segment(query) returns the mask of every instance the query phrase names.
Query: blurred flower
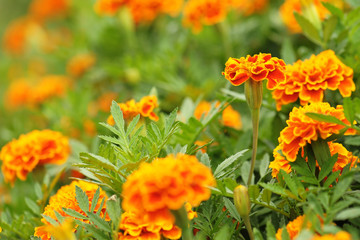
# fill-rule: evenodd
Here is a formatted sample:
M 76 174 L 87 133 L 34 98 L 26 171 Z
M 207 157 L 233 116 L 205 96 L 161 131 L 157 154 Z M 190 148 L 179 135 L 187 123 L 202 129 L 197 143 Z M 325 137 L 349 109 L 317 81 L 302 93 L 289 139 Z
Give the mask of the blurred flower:
M 237 111 L 233 109 L 231 105 L 230 105 L 224 109 L 222 113 L 222 117 L 221 121 L 224 126 L 231 127 L 238 130 L 242 128 L 241 115 Z M 206 101 L 201 101 L 197 106 L 194 111 L 194 117 L 199 120 L 203 117 L 207 116 L 209 112 L 211 109 L 211 103 Z M 220 105 L 217 101 L 216 106 Z
M 285 70 L 286 66 L 283 60 L 273 57 L 269 54 L 260 53 L 253 56 L 247 55 L 247 57 L 242 57 L 239 59 L 230 57 L 226 63 L 224 72 L 222 73 L 228 81 L 229 80 L 233 85 L 237 86 L 240 85 L 246 81 L 250 78 L 255 81 L 261 81 L 267 79 L 267 89 L 273 90 L 276 86 L 285 81 Z
M 76 78 L 80 77 L 90 68 L 95 64 L 96 60 L 96 56 L 90 53 L 86 53 L 84 54 L 79 54 L 70 59 L 67 65 L 67 71 L 71 76 Z
M 287 224 L 286 228 L 290 238 L 290 240 L 292 240 L 296 239 L 296 238 L 300 232 L 304 227 L 310 228 L 311 227 L 311 223 L 309 222 L 308 221 L 306 226 L 302 226 L 304 225 L 305 216 L 303 214 Z M 283 238 L 281 237 L 283 229 L 281 228 L 279 228 L 276 234 L 276 238 L 277 240 L 281 240 Z
M 142 163 L 137 171 L 133 172 L 127 179 L 123 186 L 123 197 L 122 206 L 125 211 L 130 211 L 142 216 L 148 222 L 153 222 L 157 223 L 170 221 L 174 223 L 174 218 L 169 210 L 178 210 L 187 202 L 194 206 L 198 206 L 202 201 L 206 200 L 210 197 L 211 192 L 208 186 L 215 186 L 215 180 L 209 168 L 199 162 L 195 156 L 180 154 L 176 155 L 178 156 L 170 155 L 165 158 L 160 158 L 156 159 L 151 163 Z
M 91 120 L 89 119 L 85 119 L 83 123 L 83 127 L 86 134 L 90 136 L 95 136 L 97 132 L 95 123 Z
M 139 23 L 144 23 L 151 22 L 159 15 L 165 14 L 173 16 L 177 15 L 180 11 L 183 4 L 183 0 L 98 0 L 94 6 L 95 12 L 101 15 L 113 15 L 122 7 L 127 7 L 130 11 L 134 22 L 138 24 Z
M 99 109 L 104 112 L 110 112 L 110 108 L 112 101 L 117 99 L 118 97 L 118 93 L 112 92 L 107 92 L 103 94 L 97 99 L 97 103 L 98 109 Z
M 31 85 L 27 80 L 22 78 L 23 79 L 18 79 L 10 83 L 10 85 L 6 91 L 5 94 L 5 98 L 6 106 L 8 109 L 12 109 L 17 108 L 21 106 L 28 105 L 29 103 L 29 98 L 30 100 L 32 86 Z
M 285 1 L 280 8 L 280 14 L 283 21 L 288 29 L 293 33 L 298 33 L 302 32 L 300 25 L 297 22 L 294 15 L 294 11 L 300 14 L 302 13 L 302 5 L 301 0 L 285 0 Z M 337 6 L 338 7 L 342 8 L 343 2 L 343 0 L 314 0 L 310 2 L 314 5 L 314 6 L 318 15 L 321 20 L 325 19 L 326 16 L 330 14 L 328 10 L 323 6 L 321 2 L 327 2 Z
M 335 234 L 326 234 L 321 236 L 319 235 L 314 236 L 311 240 L 352 240 L 352 239 L 351 235 L 347 232 L 343 231 L 340 231 Z
M 350 166 L 352 167 L 356 167 L 356 163 L 359 159 L 350 152 L 341 144 L 340 143 L 328 142 L 328 144 L 330 151 L 331 156 L 338 154 L 338 159 L 336 163 L 334 165 L 332 170 L 333 172 L 340 171 L 340 174 L 346 165 L 351 164 Z M 272 168 L 272 177 L 277 177 L 278 173 L 279 173 L 280 169 L 282 169 L 287 173 L 291 173 L 291 169 L 290 162 L 281 154 L 282 146 L 284 144 L 280 144 L 274 149 L 273 153 L 274 157 L 274 161 L 270 162 L 269 168 Z M 303 153 L 303 148 L 302 151 Z
M 139 101 L 141 102 L 136 103 L 134 99 L 128 101 L 124 103 L 117 103 L 120 107 L 123 114 L 124 119 L 129 120 L 130 120 L 139 114 L 143 117 L 148 117 L 152 120 L 157 121 L 158 117 L 153 110 L 158 106 L 157 100 L 157 96 L 145 96 Z M 107 124 L 114 125 L 115 123 L 112 115 L 110 115 L 107 120 Z
M 32 1 L 29 7 L 29 14 L 35 19 L 42 22 L 43 21 L 57 17 L 62 16 L 64 16 L 69 10 L 71 1 L 69 0 L 32 0 Z
M 63 208 L 71 209 L 85 216 L 87 215 L 83 212 L 80 208 L 76 199 L 76 186 L 80 187 L 84 191 L 88 197 L 89 201 L 89 210 L 90 210 L 93 198 L 95 193 L 99 186 L 95 184 L 90 183 L 83 181 L 73 181 L 71 184 L 63 186 L 58 190 L 56 194 L 50 197 L 49 204 L 45 207 L 43 215 L 45 215 L 57 221 L 57 219 L 54 211 L 56 211 L 61 215 L 67 217 L 72 217 L 66 214 L 63 210 Z M 45 229 L 51 224 L 44 218 L 40 220 L 46 225 L 44 226 L 36 227 L 34 235 L 39 237 L 43 240 L 50 240 L 52 235 Z M 106 204 L 99 210 L 102 199 L 105 198 L 105 203 L 107 198 L 106 193 L 100 189 L 100 193 L 99 198 L 95 207 L 94 213 L 100 212 L 99 216 L 104 218 L 106 210 Z M 76 219 L 80 221 L 87 222 L 89 220 L 80 219 Z M 109 221 L 109 218 L 106 214 L 105 220 Z M 75 231 L 74 227 L 71 231 Z
M 244 14 L 245 15 L 250 15 L 254 13 L 259 12 L 263 10 L 267 7 L 269 0 L 227 0 L 229 5 L 236 10 Z
M 185 3 L 183 14 L 183 24 L 187 27 L 191 27 L 194 33 L 199 33 L 202 29 L 203 25 L 213 25 L 222 21 L 226 18 L 228 6 L 227 2 L 222 0 L 190 0 Z
M 29 22 L 30 21 L 26 18 L 19 18 L 21 19 L 17 19 L 10 23 L 10 24 L 6 29 L 3 38 L 3 48 L 10 53 L 19 55 L 23 53 L 25 49 L 27 37 L 27 29 Z
M 32 171 L 37 165 L 52 164 L 62 164 L 67 160 L 70 150 L 68 139 L 59 132 L 48 130 L 35 130 L 27 134 L 22 135 L 17 139 L 11 141 L 2 148 L 0 154 L 0 160 L 3 161 L 2 166 L 2 171 L 6 182 L 15 183 L 16 177 L 24 181 L 26 178 L 28 173 Z
M 340 61 L 332 50 L 326 50 L 317 55 L 313 55 L 308 59 L 303 61 L 299 60 L 292 65 L 287 65 L 286 77 L 286 81 L 279 84 L 271 94 L 276 101 L 278 111 L 282 106 L 296 101 L 299 99 L 302 106 L 310 102 L 322 102 L 324 95 L 324 91 L 327 89 L 334 90 L 338 89 L 343 97 L 347 97 L 351 96 L 351 92 L 355 90 L 355 85 L 353 81 L 353 70 Z
M 37 228 L 37 234 L 42 237 L 42 240 L 51 239 L 51 235 L 55 240 L 76 240 L 76 238 L 73 232 L 74 232 L 74 223 L 72 219 L 70 218 L 66 218 L 63 223 L 57 226 L 49 225 L 42 226 Z

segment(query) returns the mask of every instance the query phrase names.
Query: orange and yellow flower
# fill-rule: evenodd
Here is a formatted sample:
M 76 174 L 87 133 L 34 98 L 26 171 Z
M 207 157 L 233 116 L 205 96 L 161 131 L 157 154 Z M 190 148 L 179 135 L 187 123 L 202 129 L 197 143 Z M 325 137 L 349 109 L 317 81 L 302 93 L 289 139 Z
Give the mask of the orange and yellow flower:
M 280 133 L 279 141 L 279 145 L 282 145 L 282 152 L 284 156 L 288 161 L 293 162 L 295 161 L 300 148 L 320 138 L 325 139 L 333 134 L 338 134 L 340 130 L 344 128 L 344 126 L 339 124 L 323 122 L 315 120 L 307 116 L 306 113 L 310 112 L 333 116 L 348 125 L 350 123 L 346 120 L 343 109 L 340 105 L 335 108 L 330 106 L 329 103 L 323 102 L 318 103 L 314 103 L 298 108 L 294 107 L 290 113 L 289 118 L 286 122 L 288 126 L 283 129 Z M 348 129 L 346 133 L 350 134 L 354 133 L 354 129 Z
M 241 117 L 240 113 L 233 109 L 231 105 L 230 105 L 224 109 L 222 113 L 222 117 L 221 121 L 224 126 L 231 127 L 238 130 L 242 127 Z M 197 106 L 194 111 L 194 117 L 199 120 L 203 117 L 207 116 L 207 115 L 211 109 L 211 103 L 206 101 L 201 101 Z M 217 107 L 219 103 L 216 103 Z
M 95 3 L 94 8 L 95 12 L 98 14 L 103 15 L 101 14 L 108 15 L 115 15 L 115 13 L 129 0 L 99 0 Z
M 63 208 L 71 209 L 85 216 L 86 215 L 80 208 L 76 199 L 76 186 L 80 187 L 84 191 L 88 197 L 89 201 L 89 210 L 90 210 L 93 198 L 95 193 L 99 186 L 98 185 L 82 181 L 73 181 L 71 184 L 63 186 L 58 190 L 56 194 L 50 197 L 49 204 L 45 207 L 43 215 L 48 216 L 56 221 L 57 219 L 54 211 L 57 211 L 61 216 L 73 218 L 66 214 L 63 210 Z M 46 226 L 35 227 L 35 236 L 41 237 L 42 240 L 51 240 L 51 235 L 46 229 L 47 225 L 51 224 L 44 218 L 40 219 Z M 100 217 L 105 217 L 105 220 L 109 221 L 110 220 L 108 216 L 105 216 L 106 204 L 100 209 L 101 202 L 105 197 L 105 203 L 107 198 L 106 193 L 100 189 L 100 193 L 98 201 L 96 204 L 94 212 L 96 213 L 100 211 Z M 88 222 L 88 220 L 80 219 L 76 219 L 81 221 Z M 75 229 L 71 230 L 75 232 Z
M 308 59 L 303 61 L 299 60 L 292 65 L 287 65 L 286 77 L 286 81 L 279 84 L 272 93 L 273 98 L 276 100 L 277 109 L 280 110 L 282 106 L 296 101 L 300 98 L 300 104 L 304 105 L 310 102 L 321 102 L 324 97 L 324 92 L 326 89 L 333 90 L 338 90 L 343 97 L 349 97 L 354 90 L 355 92 L 355 85 L 353 81 L 353 70 L 340 61 L 332 50 L 326 50 L 317 55 L 313 55 Z
M 303 12 L 302 9 L 302 5 L 301 0 L 286 0 L 280 8 L 280 14 L 283 21 L 288 29 L 293 33 L 298 33 L 302 32 L 300 25 L 297 22 L 294 15 L 294 11 L 300 14 Z M 327 2 L 337 6 L 338 7 L 343 8 L 343 4 L 344 4 L 342 0 L 313 0 L 312 3 L 313 4 L 320 19 L 321 20 L 325 19 L 330 13 L 329 12 L 322 4 L 321 2 Z
M 340 231 L 335 234 L 326 234 L 321 236 L 319 235 L 314 236 L 312 239 L 313 240 L 352 240 L 352 236 L 347 232 L 343 231 Z
M 286 229 L 288 233 L 291 240 L 296 239 L 296 238 L 300 232 L 305 226 L 303 226 L 304 224 L 305 217 L 306 216 L 302 215 L 291 221 L 287 224 Z M 283 238 L 281 237 L 283 229 L 281 228 L 279 228 L 276 234 L 276 238 L 277 240 L 281 240 Z M 311 226 L 309 222 L 308 222 L 306 226 L 308 228 L 312 227 Z
M 49 130 L 35 130 L 27 134 L 22 135 L 17 139 L 11 141 L 2 148 L 0 154 L 0 160 L 3 161 L 2 166 L 2 171 L 6 182 L 14 183 L 17 178 L 24 181 L 26 178 L 28 173 L 33 171 L 33 170 L 37 165 L 52 164 L 62 164 L 67 160 L 70 150 L 68 139 L 64 136 L 61 133 Z
M 56 17 L 63 16 L 69 11 L 71 2 L 70 0 L 33 0 L 30 5 L 29 10 L 29 14 L 35 19 L 42 22 L 43 21 Z
M 273 57 L 269 54 L 260 53 L 253 56 L 247 55 L 247 57 L 241 57 L 240 59 L 234 58 L 229 58 L 225 65 L 225 70 L 222 74 L 224 75 L 226 79 L 230 81 L 233 85 L 237 86 L 242 84 L 250 78 L 255 81 L 261 81 L 267 79 L 267 88 L 271 90 L 275 89 L 279 84 L 285 81 L 285 73 L 286 65 L 283 60 Z
M 120 107 L 123 114 L 124 119 L 129 120 L 130 120 L 139 114 L 143 117 L 147 117 L 154 121 L 158 121 L 158 117 L 154 111 L 154 110 L 158 105 L 156 96 L 144 96 L 139 102 L 135 102 L 135 100 L 133 99 L 128 101 L 124 103 L 117 103 Z M 107 120 L 107 124 L 114 125 L 115 123 L 112 115 L 110 115 Z
M 9 23 L 11 24 L 7 27 L 3 36 L 3 48 L 8 52 L 15 55 L 19 55 L 23 53 L 25 50 L 26 45 L 27 41 L 27 30 L 30 23 L 29 19 L 27 18 L 21 18 Z
M 137 171 L 133 172 L 126 181 L 123 186 L 123 200 L 122 205 L 124 210 L 133 212 L 138 215 L 142 216 L 148 222 L 163 223 L 174 222 L 174 218 L 169 210 L 178 210 L 187 202 L 193 206 L 198 206 L 202 201 L 206 200 L 210 197 L 211 192 L 208 186 L 215 186 L 215 180 L 209 168 L 199 162 L 195 156 L 181 154 L 175 155 L 170 155 L 165 158 L 160 158 L 156 159 L 151 163 L 142 163 Z M 139 187 L 134 188 L 135 185 Z
M 67 71 L 72 77 L 76 77 L 77 78 L 81 76 L 89 69 L 95 64 L 96 60 L 95 55 L 90 53 L 86 53 L 82 54 L 79 54 L 70 59 L 67 65 Z
M 267 6 L 269 2 L 268 0 L 227 0 L 229 5 L 230 6 L 236 10 L 247 16 L 255 13 L 263 11 Z

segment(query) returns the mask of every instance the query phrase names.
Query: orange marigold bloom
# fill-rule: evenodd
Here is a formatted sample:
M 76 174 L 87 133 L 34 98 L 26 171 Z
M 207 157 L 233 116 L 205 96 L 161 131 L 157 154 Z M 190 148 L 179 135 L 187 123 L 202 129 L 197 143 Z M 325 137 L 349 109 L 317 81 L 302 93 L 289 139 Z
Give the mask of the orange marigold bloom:
M 301 0 L 286 0 L 280 8 L 280 14 L 283 21 L 288 29 L 293 33 L 298 33 L 302 32 L 302 30 L 300 26 L 297 22 L 294 15 L 294 11 L 300 14 L 302 13 L 302 9 Z M 344 4 L 342 0 L 312 0 L 311 2 L 313 3 L 321 20 L 325 19 L 330 13 L 329 12 L 322 4 L 321 2 L 327 2 L 337 6 L 338 7 L 343 8 L 343 4 Z
M 76 199 L 76 186 L 80 187 L 86 194 L 89 199 L 89 210 L 90 210 L 93 198 L 95 193 L 99 186 L 98 185 L 82 181 L 73 181 L 71 184 L 63 186 L 58 190 L 56 194 L 50 197 L 49 204 L 45 207 L 43 215 L 49 216 L 57 222 L 57 219 L 54 211 L 56 211 L 63 216 L 73 218 L 64 212 L 62 208 L 68 208 L 73 210 L 85 216 L 86 215 L 80 208 Z M 47 224 L 50 225 L 45 218 L 40 219 L 45 225 L 45 226 L 36 227 L 34 235 L 42 238 L 42 240 L 51 240 L 51 235 L 47 231 L 43 231 Z M 104 217 L 106 209 L 105 203 L 102 209 L 99 210 L 102 199 L 105 198 L 106 203 L 107 198 L 106 193 L 100 189 L 100 193 L 98 201 L 95 207 L 94 213 L 101 211 L 100 212 L 100 217 Z M 81 221 L 87 222 L 89 220 L 77 219 Z M 107 214 L 105 220 L 109 221 Z M 75 229 L 72 230 L 75 231 Z
M 99 109 L 104 112 L 108 112 L 110 111 L 110 107 L 113 100 L 117 100 L 116 99 L 118 96 L 118 94 L 114 92 L 107 92 L 103 94 L 97 99 L 97 104 Z
M 145 96 L 139 101 L 141 102 L 136 103 L 134 99 L 130 100 L 125 103 L 117 103 L 120 107 L 123 114 L 124 119 L 130 120 L 139 114 L 143 117 L 147 117 L 154 121 L 158 121 L 158 116 L 153 111 L 158 105 L 156 96 Z M 107 120 L 107 124 L 114 125 L 115 123 L 112 115 L 110 115 Z
M 347 232 L 343 231 L 340 231 L 335 234 L 328 234 L 320 236 L 317 235 L 312 238 L 312 240 L 352 240 L 352 236 Z
M 31 95 L 31 91 L 32 87 L 30 83 L 25 79 L 18 79 L 12 82 L 11 82 L 5 94 L 5 98 L 6 106 L 7 108 L 12 109 L 25 105 L 29 104 L 29 100 Z
M 242 127 L 241 117 L 240 113 L 233 109 L 231 105 L 229 105 L 224 109 L 222 113 L 222 117 L 221 121 L 223 124 L 225 126 L 234 128 L 238 130 Z M 197 106 L 194 111 L 194 117 L 199 120 L 203 117 L 207 116 L 209 112 L 211 109 L 211 103 L 206 101 L 201 101 Z M 216 106 L 220 105 L 217 101 Z
M 67 160 L 70 150 L 68 139 L 59 132 L 48 130 L 35 130 L 27 134 L 22 135 L 17 139 L 11 141 L 2 148 L 0 154 L 0 160 L 3 161 L 2 166 L 2 171 L 6 182 L 15 183 L 16 177 L 24 181 L 26 178 L 28 173 L 32 171 L 37 165 L 50 164 L 62 164 Z
M 27 29 L 29 25 L 29 20 L 26 18 L 20 18 L 10 23 L 10 24 L 6 29 L 3 38 L 3 48 L 12 54 L 19 55 L 23 53 L 24 52 L 27 40 Z
M 338 159 L 336 163 L 334 165 L 332 171 L 334 172 L 338 171 L 342 172 L 342 170 L 346 165 L 351 164 L 351 167 L 356 167 L 356 163 L 359 159 L 350 152 L 341 144 L 340 143 L 328 142 L 328 144 L 330 151 L 330 155 L 332 156 L 336 154 L 338 154 Z M 270 162 L 269 168 L 272 168 L 272 177 L 277 177 L 278 174 L 281 168 L 282 169 L 287 173 L 291 173 L 291 169 L 290 162 L 282 155 L 280 151 L 282 150 L 283 145 L 281 144 L 274 149 L 273 153 L 274 157 L 274 161 Z
M 36 19 L 40 21 L 42 21 L 56 17 L 61 16 L 62 16 L 68 12 L 70 7 L 70 0 L 33 0 L 29 8 L 30 15 Z
M 160 158 L 156 159 L 151 163 L 144 163 L 140 165 L 139 169 L 131 174 L 123 186 L 123 200 L 122 205 L 124 210 L 133 212 L 144 217 L 147 222 L 155 222 L 160 223 L 169 221 L 174 222 L 174 219 L 169 210 L 178 210 L 187 202 L 194 206 L 198 206 L 202 201 L 206 200 L 210 197 L 211 192 L 208 186 L 215 186 L 215 180 L 211 173 L 210 169 L 198 161 L 195 156 L 180 154 L 176 155 L 178 156 L 170 155 L 165 158 Z M 132 186 L 139 186 L 135 188 Z
M 100 15 L 115 15 L 119 8 L 123 6 L 129 0 L 99 0 L 95 3 L 94 8 L 95 12 Z
M 213 25 L 222 21 L 226 18 L 228 6 L 228 2 L 221 0 L 189 0 L 184 7 L 183 14 L 184 15 L 183 22 L 184 26 L 191 27 L 194 33 L 199 33 L 202 29 L 202 25 Z
M 337 124 L 317 121 L 305 115 L 306 112 L 311 112 L 328 115 L 335 117 L 346 124 L 349 124 L 344 115 L 343 109 L 340 105 L 335 108 L 331 107 L 329 103 L 323 102 L 315 103 L 298 108 L 294 107 L 290 113 L 289 118 L 286 122 L 288 126 L 283 129 L 280 133 L 279 144 L 282 144 L 282 152 L 288 161 L 294 162 L 300 148 L 305 146 L 308 142 L 309 145 L 312 141 L 316 141 L 319 137 L 325 139 L 333 134 L 338 134 L 340 130 L 344 128 L 344 126 Z M 353 129 L 348 129 L 347 134 L 353 133 Z
M 272 93 L 273 97 L 276 101 L 278 111 L 282 106 L 296 101 L 300 98 L 300 103 L 304 105 L 310 102 L 319 102 L 323 100 L 325 89 L 336 90 L 338 89 L 343 97 L 347 97 L 351 96 L 351 92 L 355 90 L 355 85 L 353 81 L 353 70 L 340 61 L 332 50 L 326 50 L 317 55 L 313 55 L 308 59 L 303 61 L 299 60 L 292 65 L 287 65 L 286 77 L 286 81 L 278 85 Z
M 303 228 L 305 216 L 303 215 L 298 217 L 292 221 L 289 222 L 286 227 L 287 231 L 289 234 L 291 240 L 295 239 Z M 283 238 L 281 237 L 283 229 L 281 228 L 279 228 L 276 234 L 276 238 L 277 240 L 281 240 Z M 307 225 L 308 229 L 310 227 L 310 223 L 308 223 Z
M 247 16 L 257 12 L 261 12 L 263 10 L 267 7 L 269 1 L 267 0 L 227 0 L 229 6 L 239 11 L 245 15 Z
M 69 61 L 67 65 L 67 72 L 72 76 L 77 78 L 81 76 L 89 69 L 95 64 L 96 60 L 95 55 L 90 53 L 86 53 L 84 54 L 75 55 L 73 58 L 72 57 Z
M 253 56 L 247 55 L 247 57 L 241 57 L 240 59 L 234 58 L 229 58 L 225 65 L 225 71 L 221 73 L 225 76 L 225 78 L 228 80 L 234 85 L 236 86 L 240 85 L 246 81 L 251 78 L 255 81 L 261 81 L 267 79 L 267 89 L 273 90 L 276 86 L 285 81 L 285 71 L 286 65 L 283 60 L 273 57 L 269 54 L 260 53 Z

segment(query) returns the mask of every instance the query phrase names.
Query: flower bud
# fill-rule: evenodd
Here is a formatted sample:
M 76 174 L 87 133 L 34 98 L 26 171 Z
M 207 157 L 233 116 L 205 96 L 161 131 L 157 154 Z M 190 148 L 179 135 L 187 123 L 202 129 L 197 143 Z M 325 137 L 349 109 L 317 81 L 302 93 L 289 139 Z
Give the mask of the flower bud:
M 249 79 L 249 80 L 245 82 L 245 94 L 246 100 L 251 110 L 252 109 L 260 109 L 262 101 L 263 90 L 262 81 L 256 81 L 252 79 Z
M 237 210 L 241 217 L 241 218 L 246 219 L 248 219 L 250 212 L 250 200 L 247 187 L 246 187 L 242 185 L 238 185 L 234 190 L 234 203 Z

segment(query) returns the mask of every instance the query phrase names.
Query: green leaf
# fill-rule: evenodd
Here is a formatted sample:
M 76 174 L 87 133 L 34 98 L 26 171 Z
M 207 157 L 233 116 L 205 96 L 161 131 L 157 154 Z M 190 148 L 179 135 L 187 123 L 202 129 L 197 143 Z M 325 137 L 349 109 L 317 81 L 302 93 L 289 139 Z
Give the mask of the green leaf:
M 63 211 L 68 215 L 75 218 L 82 219 L 88 219 L 87 217 L 76 211 L 72 209 L 68 208 L 62 208 Z
M 283 230 L 281 235 L 281 239 L 284 240 L 291 240 L 288 232 L 286 227 L 283 227 L 282 230 Z
M 297 184 L 294 180 L 290 175 L 291 174 L 287 174 L 283 169 L 280 169 L 280 173 L 281 172 L 283 177 L 286 184 L 294 195 L 297 196 L 298 196 L 298 188 Z
M 339 198 L 343 196 L 343 195 L 348 189 L 353 180 L 353 178 L 354 172 L 349 172 L 346 174 L 341 176 L 341 177 L 339 180 L 339 181 L 334 189 L 331 201 L 332 206 Z
M 260 163 L 259 170 L 261 179 L 263 177 L 264 177 L 267 172 L 269 168 L 269 158 L 270 160 L 269 154 L 264 154 L 264 155 Z
M 356 146 L 360 146 L 360 136 L 347 136 L 345 140 L 345 144 L 348 145 Z
M 360 217 L 360 207 L 354 207 L 342 211 L 336 215 L 335 220 L 344 220 L 351 219 L 355 218 Z
M 266 222 L 266 234 L 267 240 L 276 240 L 275 235 L 276 234 L 275 229 L 270 219 L 267 221 Z
M 221 179 L 225 174 L 225 169 L 231 165 L 233 163 L 247 151 L 248 151 L 247 149 L 245 150 L 243 150 L 233 155 L 226 159 L 221 163 L 219 164 L 214 172 L 214 177 L 217 179 Z
M 319 174 L 318 180 L 321 181 L 330 173 L 331 173 L 335 163 L 338 161 L 338 153 L 336 153 L 327 161 L 325 161 L 321 167 L 321 170 Z
M 251 185 L 248 187 L 248 191 L 249 197 L 252 201 L 254 201 L 258 198 L 260 194 L 260 190 L 258 185 Z
M 42 199 L 43 195 L 41 186 L 37 181 L 34 186 L 34 189 L 37 199 Z
M 296 60 L 296 54 L 293 47 L 291 40 L 288 38 L 286 38 L 283 42 L 280 52 L 281 58 L 282 59 L 286 62 L 284 63 L 290 64 L 294 63 Z
M 120 219 L 121 215 L 120 200 L 116 195 L 113 195 L 107 200 L 106 205 L 106 210 L 111 220 L 113 221 L 114 225 L 114 226 L 118 226 Z
M 337 172 L 334 172 L 330 175 L 328 177 L 324 183 L 323 187 L 324 186 L 326 188 L 328 188 L 331 184 L 335 182 L 335 180 L 339 177 L 340 173 L 340 171 L 335 171 Z
M 353 103 L 351 99 L 352 98 L 344 98 L 343 101 L 343 105 L 344 113 L 346 118 L 349 122 L 352 125 L 355 119 L 355 115 Z
M 49 223 L 54 226 L 58 226 L 59 224 L 57 221 L 50 217 L 46 215 L 42 214 L 41 216 Z
M 272 191 L 271 191 L 268 189 L 263 189 L 263 191 L 261 193 L 261 200 L 265 202 L 269 205 L 271 201 L 271 199 Z
M 331 14 L 337 16 L 341 19 L 343 19 L 343 17 L 344 15 L 342 10 L 331 4 L 326 2 L 321 2 L 325 8 L 326 7 L 331 13 Z
M 234 218 L 239 222 L 241 221 L 241 218 L 238 212 L 237 211 L 235 205 L 227 198 L 225 197 L 223 198 L 226 209 L 229 211 L 230 215 Z
M 291 198 L 296 200 L 300 200 L 299 198 L 289 191 L 285 189 L 278 184 L 273 184 L 261 182 L 260 181 L 259 185 L 269 190 L 274 193 L 282 196 Z
M 324 21 L 323 24 L 323 38 L 325 43 L 327 43 L 331 37 L 336 27 L 338 22 L 338 18 L 335 16 L 331 16 L 331 17 Z
M 323 45 L 319 32 L 313 24 L 307 19 L 301 15 L 296 12 L 294 12 L 294 17 L 295 15 L 296 20 L 301 27 L 305 36 L 310 40 L 317 44 L 321 46 L 323 46 Z
M 329 123 L 333 123 L 348 127 L 348 125 L 347 125 L 337 118 L 333 116 L 329 115 L 322 114 L 311 112 L 306 112 L 305 115 L 315 120 Z
M 214 240 L 230 240 L 231 238 L 230 232 L 231 234 L 231 232 L 228 225 L 225 224 L 215 235 Z
M 89 199 L 87 195 L 80 187 L 76 185 L 75 187 L 76 187 L 75 191 L 76 195 L 76 199 L 81 210 L 85 212 L 86 214 L 89 210 Z
M 140 114 L 137 115 L 137 116 L 133 118 L 131 122 L 129 124 L 126 131 L 126 136 L 129 136 L 133 131 L 138 123 L 140 118 Z
M 90 212 L 94 212 L 96 206 L 98 202 L 100 193 L 100 188 L 99 186 L 95 193 L 92 200 L 91 205 Z
M 125 124 L 123 116 L 123 114 L 119 105 L 114 101 L 112 101 L 111 110 L 111 114 L 113 117 L 115 124 L 120 132 L 121 132 L 121 135 L 124 136 L 125 130 Z
M 27 197 L 25 197 L 25 202 L 26 204 L 29 208 L 34 214 L 40 214 L 40 208 L 38 204 L 37 204 L 31 199 Z
M 112 231 L 110 226 L 108 222 L 107 222 L 99 216 L 98 215 L 91 212 L 88 213 L 88 214 L 90 221 L 94 223 L 98 228 L 103 230 L 107 232 L 111 232 Z
M 59 212 L 54 210 L 55 215 L 57 219 L 60 223 L 63 223 L 66 217 L 61 215 Z
M 109 238 L 108 234 L 106 234 L 101 230 L 93 225 L 89 224 L 84 224 L 84 226 L 87 232 L 88 232 L 94 236 L 96 240 L 108 240 Z
M 263 240 L 262 234 L 261 233 L 258 229 L 254 227 L 253 229 L 254 237 L 255 240 Z

